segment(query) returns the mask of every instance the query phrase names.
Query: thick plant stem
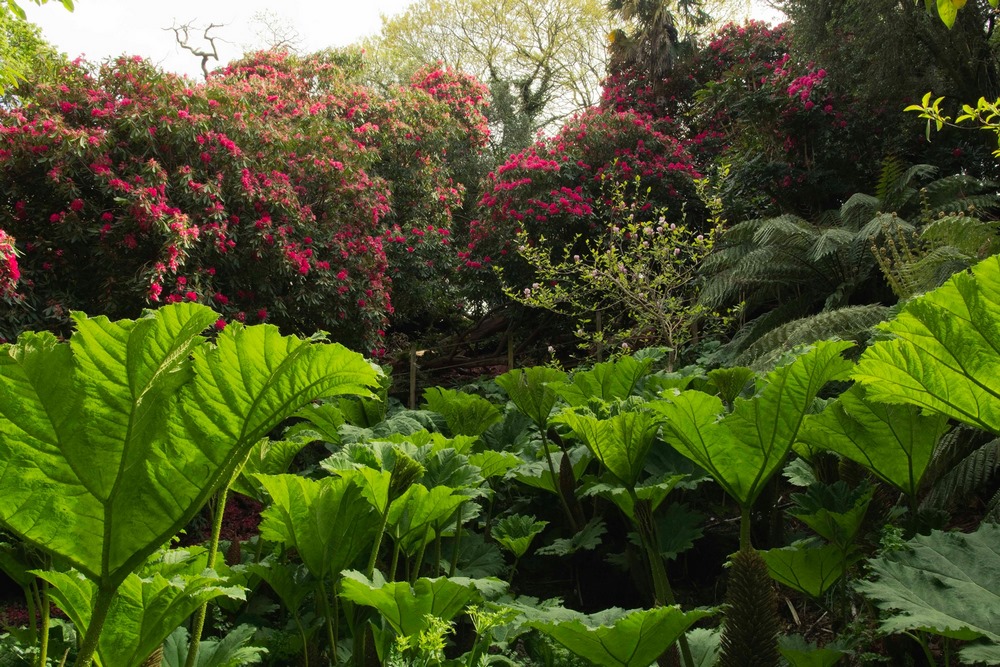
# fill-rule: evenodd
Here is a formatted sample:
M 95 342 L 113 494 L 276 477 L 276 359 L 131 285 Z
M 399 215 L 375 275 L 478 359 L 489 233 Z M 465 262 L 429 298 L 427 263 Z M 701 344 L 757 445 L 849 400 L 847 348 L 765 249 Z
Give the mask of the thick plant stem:
M 374 571 L 376 562 L 383 538 L 384 533 L 388 520 L 388 506 L 381 519 L 379 529 L 375 537 L 375 542 L 372 549 L 365 573 L 367 578 L 371 579 Z
M 747 551 L 752 548 L 751 541 L 751 528 L 750 507 L 741 507 L 740 534 L 740 539 L 739 543 L 741 551 Z
M 648 502 L 640 500 L 630 488 L 633 504 L 636 524 L 643 549 L 647 559 L 654 587 L 654 598 L 657 606 L 666 605 L 675 606 L 677 602 L 671 587 L 664 563 L 658 549 L 654 524 L 652 518 L 652 511 Z M 678 644 L 682 660 L 683 667 L 694 667 L 694 660 L 685 634 L 682 633 L 678 639 Z
M 428 532 L 431 530 L 429 525 L 425 530 L 425 531 L 421 545 L 417 555 L 413 569 L 409 574 L 408 580 L 412 583 L 416 581 L 420 576 L 420 571 L 422 567 L 428 540 Z
M 295 613 L 294 617 L 294 621 L 299 631 L 300 637 L 302 641 L 303 649 L 303 667 L 309 667 L 309 649 L 307 636 L 303 625 L 299 616 Z
M 322 600 L 323 612 L 325 616 L 327 634 L 331 652 L 330 664 L 335 665 L 337 661 L 337 647 L 336 634 L 334 630 L 333 615 L 329 602 L 329 597 L 327 592 L 325 583 L 321 580 L 319 585 L 319 589 Z
M 464 502 L 458 506 L 453 551 L 448 576 L 451 577 L 455 576 L 460 550 L 460 546 L 462 535 L 462 530 L 463 526 L 462 521 L 462 512 L 464 508 Z
M 542 447 L 545 454 L 546 462 L 554 484 L 555 490 L 565 514 L 574 533 L 578 532 L 579 528 L 572 511 L 563 493 L 560 483 L 560 477 L 555 468 L 551 453 L 549 449 L 549 441 L 545 433 L 544 429 L 542 429 Z M 567 456 L 564 452 L 563 456 Z
M 78 652 L 75 667 L 91 667 L 98 645 L 102 629 L 111 605 L 117 592 L 117 587 L 111 588 L 99 586 L 89 625 Z
M 50 612 L 49 589 L 49 583 L 43 579 L 41 583 L 39 613 L 40 611 L 41 624 L 39 638 L 39 648 L 38 663 L 40 667 L 46 667 L 47 663 L 47 655 L 49 640 Z
M 228 493 L 229 483 L 218 492 L 215 515 L 213 517 L 212 531 L 207 556 L 206 567 L 210 569 L 214 568 L 218 551 L 218 547 Z M 192 625 L 191 635 L 185 667 L 195 667 L 201 638 L 207 614 L 208 602 L 204 602 L 196 611 Z

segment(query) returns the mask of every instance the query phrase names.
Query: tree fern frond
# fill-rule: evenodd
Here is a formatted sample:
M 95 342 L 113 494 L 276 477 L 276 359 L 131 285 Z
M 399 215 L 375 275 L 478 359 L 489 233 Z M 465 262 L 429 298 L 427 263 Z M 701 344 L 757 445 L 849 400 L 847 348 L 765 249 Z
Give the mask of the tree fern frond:
M 815 228 L 803 219 L 793 215 L 784 215 L 761 221 L 754 236 L 754 241 L 757 245 L 784 244 L 793 243 L 797 245 L 806 245 L 816 233 Z
M 887 156 L 882 162 L 878 181 L 875 188 L 875 196 L 880 202 L 885 200 L 890 197 L 893 190 L 903 178 L 906 170 L 904 161 L 895 156 Z
M 840 213 L 840 217 L 844 226 L 853 229 L 857 229 L 873 216 L 878 213 L 881 207 L 882 198 L 864 193 L 855 193 L 841 206 Z
M 979 260 L 976 256 L 971 256 L 952 246 L 943 246 L 932 249 L 912 265 L 911 272 L 915 286 L 919 287 L 919 292 L 929 291 L 943 284 L 953 275 L 968 268 Z
M 935 508 L 947 510 L 974 494 L 979 493 L 985 485 L 993 480 L 1000 468 L 1000 438 L 995 438 L 973 451 L 937 480 L 921 503 L 922 507 Z
M 997 490 L 992 497 L 986 506 L 986 512 L 982 520 L 982 523 L 1000 523 L 1000 489 Z
M 883 235 L 887 235 L 912 234 L 916 232 L 916 227 L 911 223 L 894 213 L 880 213 L 875 216 L 857 231 L 857 237 L 867 245 L 868 240 Z
M 876 305 L 850 306 L 825 312 L 791 321 L 771 330 L 746 347 L 744 351 L 736 360 L 737 365 L 747 365 L 757 370 L 766 370 L 779 360 L 784 354 L 798 345 L 809 344 L 835 337 L 846 340 L 853 340 L 862 345 L 867 341 L 872 327 L 887 318 L 889 310 L 886 306 Z
M 840 251 L 843 247 L 848 246 L 855 242 L 855 234 L 849 230 L 841 228 L 829 228 L 822 231 L 815 240 L 808 256 L 811 261 L 818 262 Z
M 943 212 L 948 213 L 964 210 L 964 202 L 970 201 L 971 197 L 977 197 L 983 208 L 989 209 L 997 206 L 997 197 L 989 192 L 995 185 L 991 183 L 977 179 L 965 174 L 957 174 L 934 180 L 922 188 L 923 200 L 926 214 L 935 215 Z
M 959 424 L 943 435 L 934 450 L 923 477 L 923 489 L 924 495 L 946 474 L 972 453 L 993 439 L 992 434 L 977 428 L 963 424 Z
M 935 220 L 924 227 L 920 234 L 922 240 L 934 246 L 952 246 L 972 257 L 980 257 L 993 254 L 1000 249 L 1000 239 L 997 234 L 1000 229 L 1000 221 L 983 221 L 975 217 L 966 215 L 946 215 Z

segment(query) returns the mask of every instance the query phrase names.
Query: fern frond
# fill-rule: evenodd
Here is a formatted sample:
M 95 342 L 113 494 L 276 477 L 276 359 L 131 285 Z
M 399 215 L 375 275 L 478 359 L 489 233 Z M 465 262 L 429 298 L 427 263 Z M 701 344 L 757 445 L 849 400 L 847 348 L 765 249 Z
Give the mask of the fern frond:
M 905 164 L 902 160 L 895 156 L 888 156 L 883 159 L 880 170 L 879 179 L 875 188 L 875 196 L 880 202 L 886 200 L 903 177 L 905 173 Z
M 877 214 L 880 210 L 882 201 L 880 197 L 871 195 L 864 193 L 855 193 L 841 206 L 840 213 L 840 217 L 844 226 L 853 229 L 857 229 L 873 216 Z
M 965 215 L 946 215 L 935 220 L 922 229 L 920 235 L 922 240 L 934 246 L 952 246 L 973 257 L 992 254 L 1000 248 L 998 237 L 1000 225 L 997 221 L 983 221 L 976 217 Z
M 829 228 L 823 230 L 816 239 L 808 255 L 809 259 L 814 262 L 818 262 L 836 253 L 846 246 L 852 245 L 855 241 L 855 234 L 849 230 L 841 228 Z
M 920 287 L 919 292 L 929 291 L 941 285 L 955 274 L 968 268 L 978 260 L 976 256 L 971 256 L 951 246 L 943 246 L 931 250 L 913 264 L 911 271 L 916 286 Z
M 876 305 L 849 306 L 790 321 L 769 331 L 750 344 L 736 360 L 737 365 L 746 365 L 758 370 L 767 370 L 787 352 L 798 345 L 809 344 L 835 337 L 845 340 L 853 340 L 863 346 L 868 339 L 872 327 L 887 318 L 889 310 L 886 306 Z
M 1000 438 L 995 438 L 973 451 L 937 480 L 922 502 L 921 507 L 935 508 L 947 510 L 968 497 L 981 491 L 988 482 L 992 481 L 1000 468 Z
M 986 511 L 982 520 L 982 523 L 1000 523 L 1000 489 L 998 489 L 987 504 Z
M 775 244 L 786 245 L 790 244 L 807 246 L 816 233 L 815 228 L 803 219 L 793 215 L 787 214 L 761 221 L 754 236 L 754 242 L 758 245 L 771 245 Z

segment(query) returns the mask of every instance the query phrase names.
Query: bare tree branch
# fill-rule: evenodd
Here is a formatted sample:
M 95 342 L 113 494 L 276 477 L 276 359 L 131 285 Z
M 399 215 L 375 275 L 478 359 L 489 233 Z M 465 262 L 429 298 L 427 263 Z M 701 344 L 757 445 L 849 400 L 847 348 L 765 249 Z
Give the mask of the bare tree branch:
M 214 29 L 224 27 L 224 24 L 209 23 L 202 33 L 203 45 L 196 45 L 191 43 L 191 32 L 195 29 L 192 22 L 177 24 L 163 30 L 174 31 L 176 43 L 182 48 L 190 52 L 194 55 L 201 58 L 201 67 L 204 77 L 208 79 L 208 63 L 209 59 L 219 60 L 218 51 L 216 41 L 226 41 L 219 37 L 210 35 L 210 31 Z

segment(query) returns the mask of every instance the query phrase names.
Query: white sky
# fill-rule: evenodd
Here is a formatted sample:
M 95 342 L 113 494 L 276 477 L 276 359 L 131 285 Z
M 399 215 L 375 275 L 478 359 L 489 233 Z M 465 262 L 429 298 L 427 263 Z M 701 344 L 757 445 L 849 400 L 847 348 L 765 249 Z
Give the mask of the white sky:
M 380 14 L 393 15 L 403 10 L 413 0 L 285 0 L 281 2 L 256 0 L 75 0 L 75 11 L 69 12 L 56 0 L 40 7 L 28 2 L 20 2 L 31 21 L 41 26 L 44 38 L 73 59 L 82 54 L 92 63 L 123 54 L 145 56 L 167 70 L 199 77 L 201 60 L 176 46 L 173 33 L 163 29 L 190 22 L 197 30 L 191 34 L 198 36 L 209 23 L 225 24 L 211 33 L 228 41 L 217 42 L 220 53 L 219 64 L 208 63 L 210 68 L 226 63 L 242 54 L 247 46 L 264 46 L 255 37 L 252 18 L 257 12 L 268 11 L 299 33 L 303 52 L 348 45 L 381 29 Z

